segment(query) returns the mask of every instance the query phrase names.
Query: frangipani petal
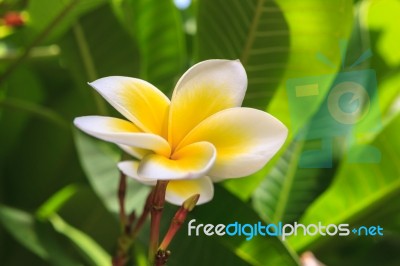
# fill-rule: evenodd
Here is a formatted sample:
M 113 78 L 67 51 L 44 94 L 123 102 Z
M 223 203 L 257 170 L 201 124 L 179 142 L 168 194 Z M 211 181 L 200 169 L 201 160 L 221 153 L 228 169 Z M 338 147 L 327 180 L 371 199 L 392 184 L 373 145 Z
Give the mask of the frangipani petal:
M 205 203 L 209 201 L 213 198 L 214 188 L 211 179 L 208 177 L 200 177 L 202 178 L 187 180 L 173 180 L 169 182 L 166 193 L 166 200 L 171 203 L 177 205 L 181 205 L 186 199 L 195 194 L 200 194 L 199 200 L 197 204 L 201 204 Z M 137 172 L 139 165 L 139 161 L 124 161 L 117 164 L 119 169 L 119 170 L 129 177 L 134 179 L 139 182 L 144 184 L 154 186 L 158 182 L 154 179 L 144 179 L 138 176 Z
M 118 144 L 119 147 L 128 154 L 138 159 L 141 159 L 146 155 L 151 152 L 150 150 L 142 149 L 120 144 Z
M 77 127 L 88 134 L 103 140 L 115 143 L 154 151 L 161 155 L 166 156 L 170 156 L 170 147 L 167 141 L 158 135 L 148 133 L 144 133 L 137 127 L 133 123 L 120 119 L 110 117 L 96 116 L 87 116 L 75 118 L 74 123 Z
M 179 150 L 174 152 L 170 158 L 157 154 L 149 154 L 142 159 L 138 171 L 139 176 L 144 179 L 172 180 L 181 179 L 195 179 L 203 176 L 210 170 L 214 163 L 216 156 L 215 148 L 212 144 L 205 142 L 198 142 L 186 146 Z
M 128 77 L 114 76 L 99 79 L 88 84 L 95 89 L 118 111 L 137 126 L 144 132 L 151 133 L 166 137 L 167 133 L 167 129 L 166 125 L 169 105 L 170 101 L 164 94 L 151 84 L 143 80 Z
M 219 181 L 226 178 L 232 178 L 241 177 L 252 174 L 262 168 L 282 146 L 287 136 L 287 128 L 278 120 L 269 114 L 259 110 L 248 108 L 231 108 L 217 113 L 205 120 L 189 133 L 177 148 L 201 141 L 206 141 L 212 143 L 215 147 L 217 151 L 217 156 L 215 164 L 208 174 L 215 181 Z
M 173 180 L 169 182 L 167 187 L 166 194 L 166 200 L 171 203 L 180 206 L 184 201 L 190 197 L 195 194 L 200 194 L 200 198 L 196 205 L 207 203 L 206 202 L 210 201 L 213 197 L 214 192 L 214 188 L 212 182 L 210 178 L 206 176 L 197 179 L 185 180 Z
M 157 181 L 154 179 L 145 179 L 138 176 L 137 171 L 139 166 L 139 162 L 137 161 L 123 161 L 118 163 L 118 167 L 121 172 L 127 176 L 132 178 L 140 182 L 141 183 L 148 185 L 152 185 L 152 186 L 156 185 Z
M 240 106 L 243 100 L 247 85 L 247 78 L 246 73 L 241 63 L 237 60 L 208 60 L 197 64 L 190 68 L 182 77 L 178 82 L 174 90 L 171 102 L 169 118 L 169 134 L 168 136 L 171 146 L 176 146 L 190 130 L 203 120 L 213 114 L 224 109 Z

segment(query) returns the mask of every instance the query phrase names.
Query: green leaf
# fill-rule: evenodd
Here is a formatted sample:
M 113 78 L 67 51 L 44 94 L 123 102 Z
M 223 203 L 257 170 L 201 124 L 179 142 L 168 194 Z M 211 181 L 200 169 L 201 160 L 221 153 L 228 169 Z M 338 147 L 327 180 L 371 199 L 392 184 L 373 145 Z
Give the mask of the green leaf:
M 58 212 L 58 210 L 62 208 L 62 206 L 78 192 L 79 187 L 75 185 L 68 185 L 59 191 L 47 200 L 37 211 L 37 217 L 40 219 L 46 219 L 52 215 Z
M 0 221 L 11 235 L 20 243 L 28 249 L 43 259 L 54 265 L 64 266 L 73 265 L 82 265 L 70 256 L 66 251 L 65 247 L 61 246 L 53 229 L 47 224 L 36 221 L 32 215 L 23 211 L 2 205 L 0 205 Z
M 0 157 L 8 156 L 14 145 L 17 145 L 20 137 L 29 120 L 31 110 L 26 110 L 30 108 L 22 108 L 27 112 L 16 112 L 10 108 L 1 105 L 10 105 L 9 99 L 18 99 L 17 101 L 29 102 L 30 105 L 35 107 L 43 102 L 44 95 L 43 88 L 37 76 L 30 69 L 24 68 L 20 68 L 13 73 L 0 89 L 0 102 L 4 103 L 0 105 L 0 128 L 7 128 L 7 130 L 1 130 L 0 133 L 1 146 Z M 26 90 L 26 83 L 30 83 L 30 89 Z M 32 109 L 36 110 L 38 109 L 34 108 Z
M 396 44 L 400 42 L 400 29 L 396 26 L 398 23 L 398 15 L 400 11 L 400 3 L 395 0 L 385 0 L 383 1 L 371 1 L 366 4 L 367 14 L 367 25 L 373 33 L 380 33 L 377 42 L 377 50 L 379 54 L 386 64 L 392 67 L 400 66 L 400 52 Z
M 269 173 L 264 180 L 256 190 L 253 198 L 253 204 L 255 208 L 262 217 L 270 217 L 275 222 L 280 220 L 290 222 L 297 220 L 302 213 L 321 191 L 331 179 L 333 171 L 318 169 L 297 169 L 297 163 L 300 158 L 301 152 L 308 149 L 298 149 L 294 154 L 293 149 L 294 143 L 292 142 Z M 382 131 L 370 129 L 381 127 L 381 119 L 386 124 L 395 112 L 388 112 L 399 92 L 400 87 L 398 85 L 399 74 L 395 73 L 391 75 L 385 76 L 379 85 L 379 105 L 376 98 L 372 100 L 368 116 L 362 123 L 357 124 L 354 128 L 358 141 L 364 142 L 369 139 L 372 139 Z M 359 23 L 360 18 L 355 18 L 355 30 L 352 36 L 352 47 L 353 51 L 347 51 L 348 57 L 346 61 L 350 66 L 362 53 L 366 52 L 369 43 L 363 43 L 367 40 L 358 36 L 366 33 L 361 31 L 366 31 Z M 322 132 L 323 128 L 312 128 L 313 135 L 322 135 L 322 133 L 315 134 L 317 130 Z M 361 17 L 363 16 L 362 11 L 366 8 L 362 5 L 358 9 Z M 324 158 L 312 156 L 309 159 L 316 161 Z M 335 142 L 335 148 L 340 150 L 341 143 Z M 285 217 L 287 210 L 291 216 Z M 366 60 L 363 65 L 365 66 L 367 62 Z M 328 131 L 332 127 L 327 127 Z
M 381 161 L 375 164 L 371 163 L 366 164 L 346 162 L 342 164 L 334 181 L 330 188 L 316 201 L 309 208 L 300 222 L 304 224 L 315 223 L 319 221 L 325 224 L 355 223 L 360 221 L 366 214 L 370 214 L 374 209 L 383 207 L 393 202 L 394 199 L 400 195 L 400 167 L 395 162 L 400 161 L 400 143 L 398 140 L 398 132 L 400 129 L 400 115 L 397 116 L 372 143 L 358 150 L 358 157 L 368 156 L 373 146 L 381 152 Z M 295 249 L 299 251 L 308 249 L 313 246 L 320 244 L 324 239 L 318 235 L 313 236 L 297 237 L 290 238 L 290 243 Z
M 290 32 L 281 9 L 274 1 L 255 0 L 245 1 L 236 0 L 227 2 L 223 0 L 205 0 L 198 3 L 198 21 L 197 54 L 198 60 L 215 58 L 240 59 L 246 70 L 248 77 L 248 88 L 244 105 L 263 109 L 271 99 L 280 81 L 285 68 L 290 48 L 289 42 Z
M 392 203 L 375 209 L 372 215 L 367 215 L 358 223 L 353 226 L 374 226 L 379 225 L 383 228 L 384 236 L 375 237 L 367 236 L 354 236 L 342 237 L 325 243 L 313 251 L 316 256 L 327 265 L 381 265 L 389 266 L 398 264 L 400 260 L 399 248 L 400 226 L 400 204 Z
M 56 230 L 71 240 L 80 250 L 91 264 L 96 266 L 109 265 L 111 261 L 111 257 L 92 239 L 88 235 L 71 226 L 67 223 L 59 216 L 54 214 L 49 219 L 49 220 Z
M 58 114 L 52 110 L 29 101 L 11 98 L 7 98 L 5 99 L 0 99 L 0 108 L 8 108 L 15 111 L 22 111 L 38 117 L 63 128 L 67 128 L 68 126 L 67 122 Z
M 0 175 L 8 178 L 0 178 L 1 187 L 4 192 L 4 202 L 25 209 L 34 209 L 49 196 L 69 182 L 74 181 L 82 175 L 80 172 L 71 174 L 74 170 L 79 169 L 76 160 L 72 156 L 72 138 L 64 119 L 60 118 L 59 109 L 65 98 L 64 92 L 57 91 L 57 96 L 45 103 L 49 96 L 46 84 L 32 65 L 30 70 L 23 67 L 17 69 L 4 84 L 5 96 L 2 100 L 5 105 L 11 105 L 19 110 L 24 109 L 23 113 L 10 108 L 1 108 L 0 127 L 6 130 L 0 130 L 1 147 L 0 156 Z M 56 123 L 48 123 L 49 120 L 37 119 L 37 112 L 51 119 Z M 32 187 L 23 185 L 31 183 L 34 178 L 36 189 L 32 190 Z M 45 71 L 52 76 L 57 71 L 53 69 Z M 55 104 L 55 109 L 48 107 L 49 104 Z
M 117 193 L 119 180 L 119 172 L 117 166 L 121 153 L 115 149 L 109 144 L 95 139 L 75 130 L 74 134 L 75 138 L 75 142 L 82 166 L 91 185 L 109 211 L 115 214 L 119 212 L 117 197 Z M 143 205 L 150 188 L 132 180 L 128 180 L 127 187 L 127 194 L 126 205 L 129 210 L 133 209 L 138 211 L 138 214 L 143 206 Z
M 114 8 L 121 19 L 123 24 L 127 29 L 136 41 L 140 52 L 140 78 L 147 80 L 163 91 L 167 92 L 172 90 L 176 77 L 181 73 L 186 62 L 185 43 L 183 29 L 179 14 L 172 0 L 166 0 L 162 1 L 154 0 L 113 0 Z
M 329 0 L 324 2 L 313 0 L 299 1 L 291 0 L 276 1 L 282 9 L 290 29 L 290 38 L 291 42 L 290 47 L 289 59 L 283 81 L 267 110 L 277 117 L 287 125 L 290 125 L 290 121 L 295 120 L 296 124 L 291 126 L 292 136 L 308 121 L 319 107 L 330 88 L 330 84 L 334 79 L 342 61 L 345 45 L 344 41 L 348 39 L 352 26 L 353 5 L 351 1 Z M 293 88 L 287 88 L 287 82 L 291 80 L 295 82 L 297 78 L 316 77 L 327 74 L 332 74 L 332 76 L 326 80 L 320 80 L 324 83 L 319 85 L 319 95 L 301 115 L 290 114 L 287 91 Z
M 69 0 L 65 1 L 57 0 L 38 0 L 36 1 L 29 1 L 28 12 L 30 16 L 30 35 L 36 36 L 45 35 L 44 38 L 49 41 L 54 40 L 62 35 L 75 21 L 79 17 L 89 11 L 107 2 L 104 0 L 87 0 L 83 1 L 75 0 Z
M 42 204 L 36 212 L 36 216 L 43 221 L 50 221 L 57 230 L 78 246 L 80 252 L 84 258 L 94 265 L 98 265 L 97 261 L 101 261 L 104 256 L 102 249 L 100 245 L 109 249 L 114 249 L 114 242 L 117 236 L 118 226 L 114 218 L 103 205 L 95 193 L 87 186 L 71 184 L 58 191 Z M 80 232 L 76 232 L 75 236 L 69 235 L 70 230 L 74 232 L 78 230 L 73 228 L 79 228 L 80 231 L 85 232 L 85 236 Z M 68 220 L 69 224 L 66 224 L 65 221 L 61 221 L 59 215 Z M 97 243 L 90 239 L 93 236 Z M 100 236 L 97 232 L 103 232 Z M 101 219 L 102 223 L 97 222 Z
M 57 192 L 41 205 L 36 212 L 36 216 L 42 220 L 48 220 L 54 215 L 58 215 L 68 222 L 68 224 L 80 230 L 92 238 L 102 247 L 108 251 L 113 251 L 115 248 L 115 242 L 119 234 L 119 224 L 117 220 L 103 205 L 99 197 L 88 185 L 74 184 L 65 187 Z M 76 254 L 77 248 L 74 246 L 71 247 L 71 241 L 68 239 L 64 239 L 68 243 L 68 247 Z M 84 259 L 88 259 L 86 254 L 80 251 L 80 255 L 84 254 Z
M 304 143 L 300 141 L 293 141 L 274 166 L 253 194 L 252 201 L 254 208 L 263 219 L 275 223 L 281 222 L 288 223 L 298 220 L 309 205 L 322 191 L 327 185 L 329 180 L 327 173 L 323 174 L 321 169 L 317 169 L 299 168 L 300 155 L 304 150 Z M 321 158 L 309 157 L 314 163 Z
M 20 243 L 43 259 L 48 256 L 47 251 L 43 247 L 40 242 L 39 238 L 35 229 L 35 221 L 33 217 L 29 214 L 25 212 L 2 205 L 0 205 L 0 221 L 4 226 Z
M 85 103 L 86 113 L 106 113 L 104 101 L 87 83 L 101 77 L 117 75 L 122 76 L 139 76 L 139 55 L 136 45 L 131 39 L 129 35 L 121 28 L 113 14 L 110 6 L 105 5 L 81 17 L 79 22 L 75 23 L 71 30 L 60 40 L 59 44 L 61 48 L 61 59 L 72 76 L 76 88 L 79 89 L 79 96 Z
M 347 39 L 352 25 L 352 2 L 337 0 L 322 1 L 312 0 L 299 1 L 291 0 L 276 1 L 286 20 L 290 33 L 289 59 L 285 67 L 285 71 L 278 88 L 266 110 L 283 122 L 289 129 L 288 144 L 298 132 L 312 117 L 319 108 L 330 88 L 331 83 L 335 79 L 341 60 L 340 46 L 345 47 L 339 41 Z M 248 199 L 272 168 L 277 159 L 286 149 L 287 145 L 263 169 L 247 178 L 226 181 L 225 185 L 230 191 L 244 199 Z M 288 92 L 294 93 L 297 84 L 301 79 L 313 82 L 318 81 L 319 91 L 318 96 L 307 102 L 301 112 L 289 111 L 295 106 L 296 96 L 289 97 Z M 325 61 L 318 55 L 324 55 Z M 248 89 L 251 90 L 251 82 Z
M 393 74 L 386 77 L 379 83 L 379 105 L 381 113 L 382 120 L 382 124 L 387 124 L 393 119 L 394 119 L 399 109 L 397 102 L 400 94 L 400 72 L 394 72 Z

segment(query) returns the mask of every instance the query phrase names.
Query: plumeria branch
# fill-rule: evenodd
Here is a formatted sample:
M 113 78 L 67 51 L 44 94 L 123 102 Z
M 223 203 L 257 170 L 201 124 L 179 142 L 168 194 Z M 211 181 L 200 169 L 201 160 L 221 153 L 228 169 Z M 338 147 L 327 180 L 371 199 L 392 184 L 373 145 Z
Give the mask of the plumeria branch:
M 125 266 L 129 258 L 128 256 L 128 252 L 132 244 L 132 239 L 127 236 L 126 234 L 122 234 L 118 239 L 118 246 L 117 251 L 115 256 L 112 260 L 112 265 L 115 266 Z
M 151 213 L 151 229 L 150 234 L 149 255 L 149 261 L 150 265 L 153 265 L 156 254 L 158 249 L 159 233 L 161 219 L 162 213 L 164 206 L 166 189 L 169 181 L 158 180 L 154 190 L 154 193 L 152 198 Z
M 195 194 L 187 199 L 176 213 L 174 217 L 171 222 L 170 226 L 157 252 L 154 265 L 157 266 L 162 266 L 166 264 L 171 252 L 167 249 L 170 243 L 183 224 L 189 212 L 192 211 L 198 201 L 200 196 L 199 194 Z
M 121 172 L 120 173 L 120 178 L 118 190 L 118 195 L 119 209 L 119 213 L 121 225 L 122 230 L 126 230 L 127 224 L 128 222 L 125 209 L 125 205 L 126 185 L 126 175 Z
M 118 198 L 120 211 L 119 213 L 122 233 L 118 240 L 118 247 L 117 252 L 113 260 L 113 266 L 125 266 L 128 260 L 128 252 L 150 212 L 151 216 L 151 226 L 149 252 L 149 265 L 161 266 L 165 265 L 169 257 L 170 252 L 167 248 L 186 218 L 188 213 L 194 208 L 199 199 L 200 195 L 196 194 L 190 197 L 185 201 L 177 212 L 172 220 L 169 228 L 160 246 L 158 246 L 159 240 L 160 223 L 165 201 L 165 195 L 168 181 L 158 181 L 156 185 L 148 196 L 142 213 L 134 227 L 133 224 L 135 217 L 134 212 L 129 216 L 126 215 L 125 208 L 126 184 L 126 176 L 121 173 L 118 191 Z
M 146 202 L 142 213 L 137 222 L 135 226 L 132 230 L 130 234 L 132 239 L 134 239 L 136 238 L 146 219 L 149 214 L 151 209 L 154 192 L 155 190 L 153 189 L 149 194 L 146 200 Z
M 184 222 L 189 212 L 192 211 L 198 201 L 200 196 L 199 194 L 195 194 L 186 200 L 180 208 L 176 213 L 166 234 L 159 248 L 161 250 L 167 250 L 168 247 L 171 241 Z
M 124 266 L 128 260 L 127 252 L 131 245 L 133 240 L 129 237 L 128 233 L 133 222 L 133 220 L 128 225 L 128 220 L 126 215 L 125 206 L 126 184 L 126 175 L 121 172 L 120 175 L 120 179 L 118 189 L 119 214 L 121 226 L 121 234 L 118 240 L 118 246 L 116 254 L 112 262 L 113 266 Z
M 133 226 L 134 222 L 136 218 L 135 212 L 133 212 L 127 217 L 125 208 L 126 184 L 126 176 L 121 172 L 118 190 L 119 214 L 121 226 L 121 234 L 118 240 L 118 246 L 116 254 L 112 262 L 113 266 L 125 266 L 128 260 L 128 252 L 132 245 L 135 239 L 143 225 L 150 211 L 153 197 L 154 191 L 150 192 L 148 196 L 142 213 L 134 227 Z

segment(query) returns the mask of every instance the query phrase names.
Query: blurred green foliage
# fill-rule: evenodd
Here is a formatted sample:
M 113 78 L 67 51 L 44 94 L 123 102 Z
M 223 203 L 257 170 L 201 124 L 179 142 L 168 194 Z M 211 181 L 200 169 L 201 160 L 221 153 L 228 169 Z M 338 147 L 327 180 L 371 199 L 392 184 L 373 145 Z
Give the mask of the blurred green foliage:
M 119 230 L 117 209 L 118 172 L 115 165 L 122 153 L 114 146 L 95 140 L 76 131 L 72 126 L 72 118 L 83 115 L 115 113 L 86 83 L 101 77 L 120 74 L 148 80 L 168 95 L 179 77 L 189 66 L 198 61 L 211 58 L 240 59 L 247 71 L 249 82 L 244 105 L 268 111 L 286 124 L 290 134 L 284 147 L 261 171 L 249 177 L 227 181 L 217 186 L 215 197 L 211 203 L 196 208 L 190 215 L 202 223 L 262 222 L 348 223 L 353 226 L 378 224 L 384 228 L 384 237 L 340 237 L 296 236 L 283 243 L 278 238 L 258 237 L 246 242 L 243 237 L 188 237 L 184 227 L 172 244 L 169 265 L 299 265 L 302 252 L 312 251 L 318 259 L 327 265 L 400 265 L 400 233 L 400 59 L 399 46 L 400 4 L 398 0 L 367 0 L 354 2 L 347 0 L 247 0 L 196 0 L 184 9 L 178 9 L 171 0 L 0 0 L 0 265 L 107 265 L 115 250 Z M 360 124 L 353 127 L 358 133 L 349 148 L 345 146 L 346 135 L 333 141 L 333 168 L 299 168 L 300 154 L 316 146 L 312 141 L 298 140 L 296 136 L 310 128 L 330 91 L 335 75 L 320 86 L 321 96 L 301 112 L 293 124 L 286 86 L 289 79 L 340 73 L 355 62 L 358 57 L 371 48 L 373 55 L 353 69 L 375 69 L 377 81 L 377 92 L 370 102 L 380 107 L 363 123 L 365 127 L 374 127 L 377 120 L 381 121 L 381 127 L 367 135 Z M 349 163 L 349 151 L 359 144 L 372 145 L 380 150 L 381 160 L 377 163 Z M 149 188 L 129 181 L 127 207 L 139 213 Z M 145 265 L 148 227 L 145 227 L 133 249 L 130 265 Z M 168 205 L 164 216 L 163 233 L 176 208 Z M 347 53 L 340 49 L 343 40 L 347 41 Z M 368 150 L 358 150 L 355 156 L 363 157 Z M 312 161 L 322 160 L 313 156 Z

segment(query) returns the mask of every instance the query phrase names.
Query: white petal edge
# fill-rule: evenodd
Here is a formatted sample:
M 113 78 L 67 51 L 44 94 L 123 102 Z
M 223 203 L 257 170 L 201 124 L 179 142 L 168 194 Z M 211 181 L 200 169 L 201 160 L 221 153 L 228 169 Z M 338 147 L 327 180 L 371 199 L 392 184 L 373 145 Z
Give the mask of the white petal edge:
M 119 162 L 117 166 L 118 166 L 119 170 L 127 176 L 134 179 L 139 182 L 144 184 L 153 186 L 156 185 L 157 181 L 154 179 L 148 179 L 140 178 L 137 172 L 139 165 L 139 161 L 121 161 L 123 162 Z
M 214 193 L 214 187 L 212 181 L 209 177 L 205 176 L 197 179 L 187 180 L 174 180 L 170 181 L 167 187 L 166 194 L 166 201 L 172 204 L 176 205 L 181 206 L 183 202 L 191 196 L 195 194 L 200 194 L 200 198 L 196 205 L 204 204 L 212 200 Z
M 187 70 L 179 80 L 173 92 L 172 100 L 182 89 L 190 89 L 197 86 L 197 84 L 206 82 L 207 83 L 211 81 L 223 84 L 230 90 L 230 96 L 233 96 L 236 100 L 236 105 L 241 106 L 247 87 L 247 75 L 243 66 L 239 60 L 211 59 L 197 63 Z
M 138 148 L 151 150 L 159 154 L 169 156 L 170 152 L 170 147 L 167 141 L 161 137 L 155 134 L 139 132 L 133 132 L 134 128 L 133 127 L 131 132 L 126 130 L 125 126 L 117 126 L 121 124 L 131 123 L 130 122 L 120 119 L 110 117 L 98 116 L 86 116 L 73 119 L 76 127 L 90 135 L 103 140 L 111 142 L 116 144 L 120 144 Z

